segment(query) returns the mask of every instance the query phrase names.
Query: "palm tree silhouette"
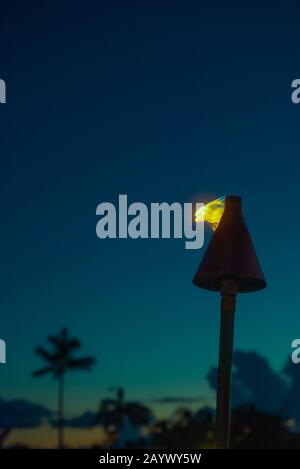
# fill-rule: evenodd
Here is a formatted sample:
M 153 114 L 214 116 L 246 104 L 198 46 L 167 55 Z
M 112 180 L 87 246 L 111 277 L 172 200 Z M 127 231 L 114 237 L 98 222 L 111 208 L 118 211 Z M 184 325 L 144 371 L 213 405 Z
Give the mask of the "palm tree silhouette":
M 35 351 L 48 365 L 32 373 L 35 378 L 49 373 L 53 375 L 54 378 L 58 380 L 58 419 L 57 423 L 58 427 L 58 446 L 61 450 L 64 446 L 64 375 L 67 370 L 77 370 L 81 369 L 88 370 L 94 364 L 95 359 L 91 357 L 86 357 L 78 358 L 74 357 L 74 351 L 79 349 L 81 346 L 80 341 L 74 338 L 70 338 L 67 329 L 63 328 L 58 334 L 57 336 L 49 336 L 47 340 L 52 345 L 52 349 L 49 353 L 44 347 L 37 347 Z
M 125 401 L 125 394 L 124 389 L 114 387 L 109 389 L 112 391 L 116 391 L 116 399 L 105 399 L 101 401 L 99 410 L 95 418 L 94 424 L 101 423 L 109 434 L 115 432 L 119 435 L 125 425 L 127 418 L 133 426 L 139 427 L 149 425 L 153 419 L 152 412 L 148 408 L 136 401 Z

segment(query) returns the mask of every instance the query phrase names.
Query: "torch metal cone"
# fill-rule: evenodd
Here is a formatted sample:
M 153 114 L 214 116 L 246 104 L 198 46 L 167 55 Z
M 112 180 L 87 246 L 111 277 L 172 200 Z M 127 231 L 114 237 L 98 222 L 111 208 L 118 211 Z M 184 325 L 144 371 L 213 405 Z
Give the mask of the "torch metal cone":
M 234 327 L 235 299 L 237 293 L 253 292 L 265 288 L 267 285 L 258 261 L 252 241 L 242 214 L 241 203 L 241 198 L 237 196 L 230 196 L 225 198 L 225 209 L 218 226 L 212 237 L 209 245 L 196 274 L 193 281 L 196 286 L 221 293 L 221 320 L 219 354 L 216 421 L 216 448 L 229 448 L 230 424 L 230 397 L 233 343 Z
M 230 196 L 225 198 L 225 207 L 224 212 L 217 228 L 212 237 L 209 245 L 196 274 L 193 281 L 198 287 L 214 291 L 221 291 L 221 283 L 224 278 L 236 279 L 237 293 L 257 291 L 266 287 L 266 282 L 258 261 L 252 241 L 243 217 L 241 207 L 241 198 L 236 196 Z

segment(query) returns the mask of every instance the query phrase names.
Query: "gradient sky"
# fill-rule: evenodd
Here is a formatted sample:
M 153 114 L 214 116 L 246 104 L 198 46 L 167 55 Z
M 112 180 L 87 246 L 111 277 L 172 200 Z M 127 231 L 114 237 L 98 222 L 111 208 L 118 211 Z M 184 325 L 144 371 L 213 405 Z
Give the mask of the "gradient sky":
M 1 7 L 0 77 L 7 83 L 7 105 L 0 105 L 1 159 L 1 337 L 7 341 L 7 364 L 0 367 L 1 395 L 6 398 L 21 397 L 56 408 L 56 389 L 50 378 L 32 379 L 31 372 L 42 364 L 32 350 L 64 325 L 83 342 L 82 352 L 97 357 L 97 364 L 92 371 L 70 374 L 67 379 L 67 413 L 72 415 L 96 406 L 112 384 L 125 386 L 128 397 L 144 400 L 167 396 L 212 396 L 204 377 L 209 368 L 217 363 L 219 320 L 219 296 L 194 287 L 191 280 L 205 250 L 185 250 L 183 240 L 101 240 L 96 237 L 96 206 L 103 201 L 117 202 L 118 194 L 128 194 L 129 201 L 152 202 L 204 202 L 222 195 L 242 195 L 244 213 L 269 286 L 263 292 L 238 297 L 234 347 L 244 350 L 255 350 L 269 359 L 274 369 L 279 370 L 289 354 L 292 339 L 300 336 L 299 261 L 299 237 L 300 107 L 291 102 L 291 81 L 300 77 L 299 21 L 300 5 L 295 2 L 288 6 L 219 3 L 208 6 L 196 1 L 136 2 L 13 2 Z

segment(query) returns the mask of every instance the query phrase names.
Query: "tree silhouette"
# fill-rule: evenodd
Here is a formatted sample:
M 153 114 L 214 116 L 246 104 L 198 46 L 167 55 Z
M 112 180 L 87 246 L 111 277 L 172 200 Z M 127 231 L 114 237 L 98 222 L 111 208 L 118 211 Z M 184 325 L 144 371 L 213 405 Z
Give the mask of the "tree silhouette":
M 209 448 L 213 447 L 214 441 L 214 429 L 213 414 L 204 408 L 195 413 L 188 409 L 182 408 L 178 408 L 170 419 L 157 422 L 154 426 L 152 435 L 154 447 L 162 449 L 164 448 L 173 449 L 190 449 Z
M 124 390 L 121 388 L 109 388 L 116 392 L 116 399 L 105 399 L 101 401 L 99 410 L 94 420 L 94 424 L 101 423 L 108 434 L 116 433 L 119 436 L 125 425 L 126 419 L 133 425 L 137 427 L 148 425 L 150 424 L 153 418 L 151 411 L 146 407 L 139 403 L 134 401 L 126 402 L 124 398 Z
M 37 347 L 35 351 L 48 365 L 32 373 L 35 378 L 47 374 L 52 374 L 54 378 L 58 380 L 58 419 L 57 423 L 58 429 L 58 446 L 60 449 L 64 447 L 64 375 L 67 370 L 80 370 L 78 369 L 88 370 L 94 364 L 95 359 L 91 357 L 84 357 L 78 358 L 74 355 L 74 351 L 78 350 L 81 346 L 80 342 L 77 339 L 69 337 L 67 329 L 63 328 L 58 334 L 57 336 L 49 336 L 48 341 L 52 346 L 52 350 L 48 351 L 43 347 Z
M 281 414 L 286 417 L 293 417 L 297 422 L 298 429 L 300 425 L 300 410 L 299 395 L 300 377 L 300 373 L 299 366 L 294 364 L 289 356 L 287 361 L 282 371 L 288 383 L 288 393 L 285 400 L 282 405 Z
M 287 448 L 290 442 L 292 436 L 288 429 L 284 420 L 278 416 L 269 414 L 256 409 L 254 405 L 247 405 L 234 410 L 232 418 L 231 444 L 232 448 L 241 449 L 272 449 Z

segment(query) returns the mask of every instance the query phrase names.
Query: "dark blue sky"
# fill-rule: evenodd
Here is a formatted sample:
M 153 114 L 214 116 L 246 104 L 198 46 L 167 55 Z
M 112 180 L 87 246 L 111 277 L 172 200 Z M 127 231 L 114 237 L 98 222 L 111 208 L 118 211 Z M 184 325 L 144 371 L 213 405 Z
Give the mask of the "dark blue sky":
M 219 296 L 194 288 L 192 278 L 204 251 L 187 251 L 182 240 L 100 240 L 95 236 L 96 206 L 103 201 L 117 202 L 118 194 L 127 193 L 130 201 L 153 202 L 207 201 L 222 195 L 237 194 L 243 197 L 244 212 L 269 286 L 267 290 L 238 298 L 235 347 L 244 350 L 255 350 L 267 357 L 276 369 L 280 368 L 290 352 L 290 342 L 300 334 L 299 265 L 299 137 L 300 107 L 291 103 L 291 80 L 300 77 L 299 20 L 300 8 L 295 1 L 288 6 L 219 3 L 209 6 L 196 1 L 136 2 L 42 2 L 10 3 L 1 7 L 1 29 L 0 76 L 7 82 L 7 104 L 0 107 L 1 131 L 1 337 L 7 341 L 9 363 L 1 368 L 1 392 L 4 397 L 23 397 L 55 407 L 56 393 L 49 379 L 33 380 L 29 374 L 40 364 L 32 349 L 64 324 L 81 339 L 85 352 L 97 356 L 98 364 L 90 373 L 69 375 L 69 412 L 95 407 L 110 385 L 124 385 L 131 397 L 145 399 L 167 395 L 206 395 L 205 373 L 217 360 L 219 313 Z

